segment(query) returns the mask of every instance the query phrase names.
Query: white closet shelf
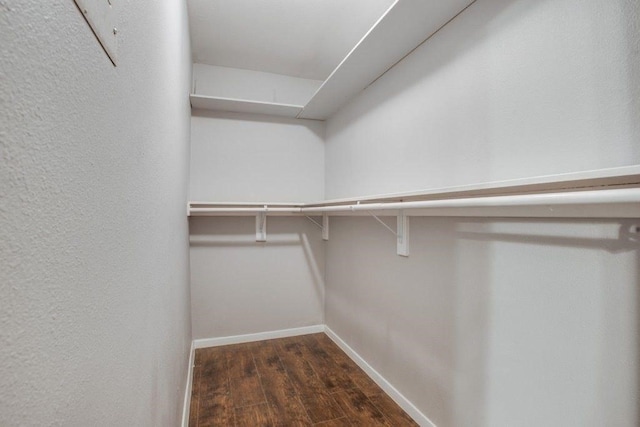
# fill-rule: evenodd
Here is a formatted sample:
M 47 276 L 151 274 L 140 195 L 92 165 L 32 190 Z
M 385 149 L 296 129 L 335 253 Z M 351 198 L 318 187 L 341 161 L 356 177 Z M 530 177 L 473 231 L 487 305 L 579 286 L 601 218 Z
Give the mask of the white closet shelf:
M 325 120 L 352 98 L 371 84 L 471 4 L 476 0 L 401 0 L 395 2 L 358 43 L 331 74 L 306 105 L 297 118 Z
M 311 98 L 304 106 L 273 103 L 191 94 L 192 107 L 202 109 L 264 114 L 305 119 L 325 120 L 352 98 L 371 84 L 422 43 L 429 38 L 476 0 L 399 0 L 392 5 L 333 71 Z
M 268 115 L 279 116 L 294 118 L 302 111 L 303 106 L 287 104 L 248 100 L 191 94 L 190 99 L 192 108 L 210 110 L 214 110 Z
M 187 213 L 191 216 L 253 216 L 257 214 L 295 216 L 322 215 L 369 215 L 373 212 L 394 216 L 405 210 L 407 215 L 416 216 L 526 217 L 618 218 L 640 218 L 640 165 L 624 167 L 545 176 L 412 192 L 323 201 L 311 203 L 279 203 L 189 202 Z

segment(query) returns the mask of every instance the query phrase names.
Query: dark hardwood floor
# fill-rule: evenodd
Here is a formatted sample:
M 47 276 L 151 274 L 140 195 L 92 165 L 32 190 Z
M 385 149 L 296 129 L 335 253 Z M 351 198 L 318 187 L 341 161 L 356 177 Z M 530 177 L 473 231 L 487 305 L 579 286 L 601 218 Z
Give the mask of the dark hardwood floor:
M 253 427 L 262 426 L 418 426 L 415 422 L 388 396 L 333 342 L 323 333 L 302 336 L 196 350 L 193 384 L 190 411 L 190 427 L 221 426 Z

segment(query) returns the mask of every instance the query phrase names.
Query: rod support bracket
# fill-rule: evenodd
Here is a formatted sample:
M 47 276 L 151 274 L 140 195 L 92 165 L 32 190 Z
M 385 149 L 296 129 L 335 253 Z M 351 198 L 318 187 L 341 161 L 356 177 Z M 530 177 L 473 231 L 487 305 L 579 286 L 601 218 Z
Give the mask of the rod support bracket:
M 256 242 L 267 242 L 266 221 L 268 207 L 266 204 L 264 207 L 264 211 L 260 212 L 256 215 Z
M 322 218 L 322 238 L 325 242 L 329 240 L 329 218 L 328 213 L 324 212 Z
M 399 210 L 397 218 L 397 255 L 405 257 L 409 257 L 409 227 L 410 221 L 404 210 Z
M 305 215 L 306 218 L 319 228 L 321 229 L 322 233 L 322 238 L 325 242 L 329 240 L 329 225 L 328 214 L 323 212 L 322 217 L 322 224 L 319 223 L 311 217 L 307 215 Z

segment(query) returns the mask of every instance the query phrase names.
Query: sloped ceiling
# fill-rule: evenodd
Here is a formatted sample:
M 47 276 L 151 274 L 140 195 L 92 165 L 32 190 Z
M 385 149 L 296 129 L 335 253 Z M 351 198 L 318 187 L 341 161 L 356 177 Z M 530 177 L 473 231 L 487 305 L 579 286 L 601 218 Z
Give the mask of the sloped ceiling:
M 297 77 L 319 80 L 325 79 L 392 4 L 396 0 L 188 0 L 193 61 L 197 63 L 261 71 Z

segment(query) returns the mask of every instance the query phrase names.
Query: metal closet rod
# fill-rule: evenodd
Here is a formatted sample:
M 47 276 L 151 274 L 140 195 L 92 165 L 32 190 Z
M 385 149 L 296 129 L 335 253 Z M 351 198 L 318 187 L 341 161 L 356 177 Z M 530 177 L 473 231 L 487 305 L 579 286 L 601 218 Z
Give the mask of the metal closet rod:
M 190 214 L 220 214 L 225 213 L 232 214 L 273 213 L 309 214 L 348 212 L 442 208 L 466 208 L 548 206 L 565 205 L 595 205 L 640 203 L 640 188 L 621 189 L 587 190 L 583 191 L 493 196 L 472 197 L 422 201 L 400 202 L 363 203 L 322 206 L 322 203 L 315 203 L 310 207 L 270 207 L 266 205 L 259 207 L 204 207 L 190 208 Z

